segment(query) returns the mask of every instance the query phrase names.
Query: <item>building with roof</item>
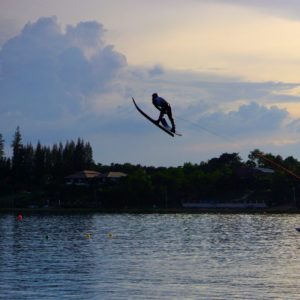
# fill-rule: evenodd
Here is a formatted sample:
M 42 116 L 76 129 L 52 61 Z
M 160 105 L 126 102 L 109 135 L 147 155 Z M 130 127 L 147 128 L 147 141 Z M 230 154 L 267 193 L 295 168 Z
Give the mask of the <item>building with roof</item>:
M 122 172 L 114 172 L 112 171 L 104 174 L 100 174 L 99 177 L 100 177 L 102 182 L 105 183 L 109 183 L 116 182 L 123 178 L 127 176 L 128 175 Z
M 79 172 L 78 172 L 65 177 L 65 184 L 69 185 L 86 186 L 90 185 L 91 183 L 95 181 L 95 180 L 100 174 L 99 172 L 91 170 L 84 170 Z
M 99 172 L 91 170 L 82 170 L 84 171 L 77 172 L 68 176 L 65 177 L 65 184 L 68 185 L 85 186 L 89 186 L 92 184 L 96 184 L 111 183 L 116 182 L 122 178 L 126 177 L 128 175 L 127 174 L 120 172 L 113 172 L 113 171 L 103 174 Z

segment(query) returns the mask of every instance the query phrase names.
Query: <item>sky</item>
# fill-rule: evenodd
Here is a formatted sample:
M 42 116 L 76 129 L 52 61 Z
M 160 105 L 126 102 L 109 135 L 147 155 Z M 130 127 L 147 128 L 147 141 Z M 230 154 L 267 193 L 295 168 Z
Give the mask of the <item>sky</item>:
M 245 161 L 250 152 L 255 149 L 280 155 L 284 158 L 290 156 L 300 160 L 300 1 L 296 0 L 150 0 L 0 0 L 0 133 L 4 136 L 7 156 L 11 151 L 10 146 L 15 130 L 19 125 L 24 143 L 51 145 L 81 138 L 92 145 L 95 162 L 103 164 L 128 163 L 150 166 L 180 166 L 186 163 L 199 163 L 226 153 L 238 153 Z M 134 108 L 131 97 L 135 98 L 140 107 L 154 118 L 158 118 L 158 112 L 151 103 L 151 96 L 154 91 L 171 103 L 177 129 L 184 136 L 172 138 L 142 117 Z

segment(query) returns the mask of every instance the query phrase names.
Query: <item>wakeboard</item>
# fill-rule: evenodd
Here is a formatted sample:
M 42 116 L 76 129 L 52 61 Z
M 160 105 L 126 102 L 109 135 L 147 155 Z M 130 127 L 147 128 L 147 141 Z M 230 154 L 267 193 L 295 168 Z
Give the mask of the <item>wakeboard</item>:
M 172 132 L 171 129 L 171 128 L 167 123 L 165 119 L 162 120 L 161 124 L 157 123 L 156 120 L 153 119 L 144 112 L 137 104 L 134 99 L 133 97 L 132 99 L 134 104 L 137 110 L 147 119 L 152 123 L 158 127 L 171 136 L 174 137 L 174 135 L 182 136 L 181 135 L 181 134 L 176 132 Z

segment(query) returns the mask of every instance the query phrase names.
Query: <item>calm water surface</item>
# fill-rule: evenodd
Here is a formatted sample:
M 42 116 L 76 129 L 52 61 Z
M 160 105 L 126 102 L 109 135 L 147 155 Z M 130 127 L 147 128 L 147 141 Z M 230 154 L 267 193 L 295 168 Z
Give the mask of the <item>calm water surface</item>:
M 300 299 L 300 234 L 294 228 L 300 226 L 300 215 L 233 215 L 211 214 L 190 215 L 186 214 L 162 215 L 122 215 L 87 214 L 83 215 L 24 215 L 23 221 L 17 221 L 16 216 L 10 215 L 0 215 L 0 299 L 180 299 Z

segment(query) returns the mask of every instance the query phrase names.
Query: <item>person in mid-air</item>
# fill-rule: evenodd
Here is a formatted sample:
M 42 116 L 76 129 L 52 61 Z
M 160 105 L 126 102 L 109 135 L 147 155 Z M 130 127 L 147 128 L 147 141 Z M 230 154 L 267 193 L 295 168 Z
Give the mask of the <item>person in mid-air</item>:
M 171 131 L 174 132 L 175 132 L 175 123 L 172 114 L 172 110 L 170 105 L 166 100 L 161 97 L 159 97 L 157 93 L 153 93 L 152 96 L 152 102 L 155 107 L 160 111 L 160 114 L 158 120 L 155 122 L 158 124 L 162 121 L 164 114 L 167 114 L 172 126 Z

